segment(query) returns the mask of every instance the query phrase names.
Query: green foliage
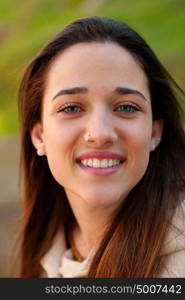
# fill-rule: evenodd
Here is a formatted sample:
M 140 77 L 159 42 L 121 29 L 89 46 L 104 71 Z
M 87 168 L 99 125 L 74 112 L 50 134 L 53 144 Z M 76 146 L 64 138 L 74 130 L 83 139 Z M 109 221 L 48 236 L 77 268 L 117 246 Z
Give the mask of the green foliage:
M 185 69 L 182 67 L 185 63 L 185 37 L 184 33 L 185 7 L 185 2 L 182 0 L 157 0 L 153 1 L 143 0 L 98 0 L 94 1 L 86 0 L 26 0 L 7 0 L 0 2 L 0 70 L 1 77 L 0 84 L 1 95 L 0 100 L 0 134 L 14 132 L 18 130 L 18 121 L 16 105 L 17 91 L 21 75 L 23 70 L 26 65 L 42 46 L 65 25 L 77 18 L 90 15 L 102 15 L 107 16 L 121 20 L 129 24 L 146 39 L 149 44 L 178 83 L 183 87 L 185 75 Z

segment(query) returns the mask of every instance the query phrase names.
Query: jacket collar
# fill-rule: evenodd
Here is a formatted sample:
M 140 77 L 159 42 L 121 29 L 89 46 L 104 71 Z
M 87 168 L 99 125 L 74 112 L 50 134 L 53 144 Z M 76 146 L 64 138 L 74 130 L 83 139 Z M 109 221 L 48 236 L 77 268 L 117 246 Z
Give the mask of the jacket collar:
M 162 248 L 160 256 L 171 254 L 178 251 L 185 250 L 185 200 L 179 207 L 178 207 L 171 224 Z M 61 258 L 64 253 L 67 249 L 66 248 L 66 243 L 65 239 L 64 230 L 60 230 L 57 234 L 50 249 L 41 260 L 41 265 L 46 273 L 46 277 L 51 278 L 56 278 L 61 277 L 59 271 L 61 262 Z
M 63 230 L 59 230 L 55 237 L 52 245 L 48 252 L 45 255 L 41 260 L 41 265 L 43 268 L 46 274 L 46 277 L 51 278 L 56 278 L 60 277 L 59 268 L 61 262 L 61 258 L 64 253 L 66 250 L 66 244 L 64 232 Z

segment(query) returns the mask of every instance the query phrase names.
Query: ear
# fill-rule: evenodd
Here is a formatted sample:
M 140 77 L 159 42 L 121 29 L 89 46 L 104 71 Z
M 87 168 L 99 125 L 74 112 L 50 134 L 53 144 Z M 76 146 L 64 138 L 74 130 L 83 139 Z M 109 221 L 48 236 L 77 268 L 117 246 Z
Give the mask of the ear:
M 42 122 L 39 122 L 35 124 L 31 131 L 30 136 L 31 134 L 31 139 L 34 146 L 37 151 L 37 154 L 40 156 L 44 155 L 45 153 L 44 136 L 43 133 L 43 127 L 41 123 Z
M 163 120 L 155 120 L 154 122 L 153 120 L 152 133 L 151 140 L 151 144 L 150 151 L 154 151 L 159 144 L 161 140 L 162 136 L 163 128 Z

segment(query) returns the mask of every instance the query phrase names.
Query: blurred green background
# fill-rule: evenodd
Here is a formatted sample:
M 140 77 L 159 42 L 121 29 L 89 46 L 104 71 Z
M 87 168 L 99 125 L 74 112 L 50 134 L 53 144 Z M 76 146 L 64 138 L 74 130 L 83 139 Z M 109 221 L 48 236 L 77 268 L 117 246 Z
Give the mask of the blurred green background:
M 23 69 L 30 60 L 45 43 L 65 25 L 76 18 L 91 15 L 100 15 L 112 17 L 124 21 L 130 25 L 143 36 L 178 83 L 183 89 L 185 84 L 185 16 L 185 0 L 155 0 L 153 1 L 143 0 L 42 0 L 5 0 L 0 2 L 0 72 L 1 76 L 0 81 L 0 135 L 18 132 L 18 123 L 16 98 L 18 86 Z
M 68 23 L 77 18 L 93 15 L 102 15 L 118 19 L 127 23 L 143 36 L 172 76 L 181 87 L 185 88 L 185 0 L 73 0 L 1 0 L 0 3 L 0 277 L 9 277 L 8 269 L 10 249 L 14 250 L 13 241 L 17 232 L 17 224 L 16 220 L 19 215 L 20 205 L 20 196 L 18 184 L 19 172 L 19 133 L 17 107 L 17 92 L 21 76 L 25 67 L 42 46 Z

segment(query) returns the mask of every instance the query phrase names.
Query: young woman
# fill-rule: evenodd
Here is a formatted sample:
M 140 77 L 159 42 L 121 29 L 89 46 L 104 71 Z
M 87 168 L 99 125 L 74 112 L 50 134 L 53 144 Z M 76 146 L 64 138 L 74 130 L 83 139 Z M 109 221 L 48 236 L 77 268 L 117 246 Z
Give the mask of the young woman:
M 23 197 L 23 215 L 20 232 L 21 248 L 21 268 L 20 277 L 164 277 L 185 277 L 185 229 L 184 208 L 185 174 L 185 138 L 181 118 L 181 110 L 176 94 L 178 88 L 144 40 L 128 26 L 112 19 L 100 17 L 90 17 L 77 20 L 67 26 L 51 41 L 47 44 L 28 66 L 22 80 L 19 97 L 19 106 L 21 125 L 22 146 L 21 151 L 21 178 Z

